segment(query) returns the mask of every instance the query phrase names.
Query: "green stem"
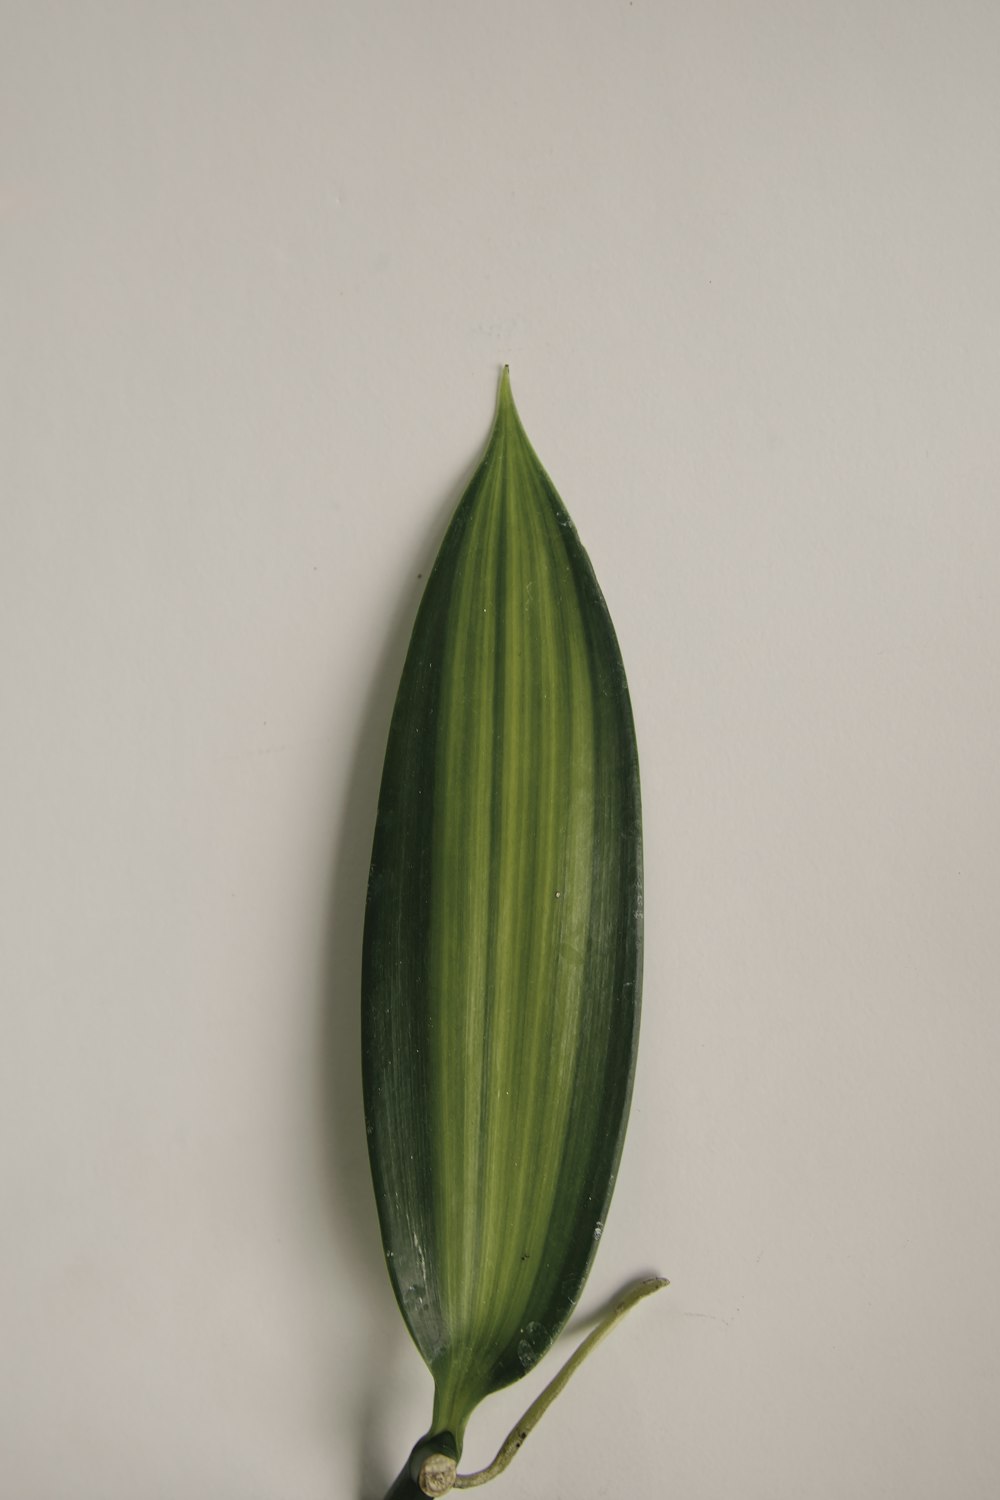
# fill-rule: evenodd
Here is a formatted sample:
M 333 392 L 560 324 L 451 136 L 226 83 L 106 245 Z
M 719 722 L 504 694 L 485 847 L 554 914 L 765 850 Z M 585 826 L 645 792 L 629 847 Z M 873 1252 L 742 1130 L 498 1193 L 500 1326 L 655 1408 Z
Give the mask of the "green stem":
M 386 1496 L 386 1500 L 424 1500 L 428 1496 L 447 1494 L 452 1489 L 470 1489 L 487 1483 L 505 1470 L 528 1436 L 586 1358 L 638 1302 L 669 1284 L 664 1278 L 649 1278 L 630 1287 L 573 1353 L 508 1435 L 493 1461 L 487 1468 L 467 1475 L 457 1475 L 457 1445 L 452 1434 L 446 1432 L 424 1438 L 414 1447 L 409 1460 Z
M 636 1284 L 624 1294 L 600 1323 L 582 1342 L 508 1435 L 493 1461 L 487 1468 L 468 1475 L 458 1475 L 453 1488 L 470 1489 L 490 1481 L 506 1469 L 526 1439 L 581 1364 L 593 1350 L 637 1303 L 652 1293 L 669 1284 L 664 1278 L 652 1278 Z
M 427 1436 L 419 1441 L 412 1450 L 410 1457 L 387 1494 L 384 1500 L 426 1500 L 428 1491 L 421 1487 L 420 1476 L 425 1464 L 439 1455 L 451 1460 L 451 1473 L 454 1474 L 454 1462 L 457 1456 L 457 1446 L 452 1434 L 446 1432 Z

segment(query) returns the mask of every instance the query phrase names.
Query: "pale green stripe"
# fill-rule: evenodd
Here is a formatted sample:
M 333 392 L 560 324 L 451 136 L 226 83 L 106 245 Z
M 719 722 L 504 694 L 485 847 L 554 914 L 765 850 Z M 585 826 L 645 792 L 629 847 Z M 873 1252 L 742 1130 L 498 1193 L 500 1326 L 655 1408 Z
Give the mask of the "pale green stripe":
M 476 1218 L 462 1209 L 475 1203 L 481 1160 L 479 1060 L 485 1044 L 484 1008 L 475 1002 L 486 986 L 490 920 L 487 885 L 472 875 L 490 867 L 490 822 L 468 816 L 468 805 L 478 806 L 488 798 L 492 775 L 493 690 L 496 660 L 486 635 L 496 606 L 492 557 L 499 514 L 499 480 L 494 471 L 489 477 L 479 505 L 473 513 L 457 574 L 459 586 L 449 619 L 450 659 L 444 664 L 439 762 L 434 811 L 436 825 L 432 885 L 430 982 L 439 1017 L 433 1042 L 438 1061 L 433 1069 L 438 1163 L 435 1179 L 440 1223 L 442 1300 L 453 1343 L 461 1343 L 471 1325 L 471 1300 L 475 1291 L 467 1268 L 475 1263 L 478 1251 Z M 470 683 L 476 686 L 476 706 L 471 713 L 467 699 Z M 447 794 L 465 780 L 469 798 Z
M 561 1164 L 581 1035 L 582 988 L 590 908 L 593 823 L 594 709 L 583 623 L 558 524 L 538 478 L 505 442 L 470 527 L 449 629 L 455 642 L 441 704 L 440 840 L 433 902 L 434 926 L 449 925 L 453 943 L 433 948 L 432 973 L 441 1003 L 442 1089 L 462 1101 L 457 1113 L 442 1098 L 439 1201 L 444 1223 L 443 1302 L 457 1356 L 447 1386 L 484 1377 L 486 1363 L 519 1335 L 518 1312 L 539 1275 Z M 452 817 L 446 791 L 461 773 L 470 781 L 464 806 Z M 494 645 L 502 646 L 503 677 L 495 675 Z M 495 610 L 503 610 L 503 638 L 497 643 Z

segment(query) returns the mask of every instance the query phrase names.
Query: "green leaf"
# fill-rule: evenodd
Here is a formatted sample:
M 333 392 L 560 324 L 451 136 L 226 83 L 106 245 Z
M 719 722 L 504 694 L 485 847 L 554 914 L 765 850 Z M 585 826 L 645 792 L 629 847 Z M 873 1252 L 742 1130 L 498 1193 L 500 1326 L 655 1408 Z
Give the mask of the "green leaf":
M 375 833 L 364 940 L 363 1049 L 365 1110 L 372 1170 L 388 1269 L 404 1319 L 436 1382 L 432 1433 L 451 1435 L 458 1457 L 468 1416 L 483 1397 L 529 1371 L 550 1346 L 580 1295 L 603 1228 L 622 1146 L 634 1070 L 641 974 L 641 823 L 636 745 L 626 681 L 614 630 L 587 555 L 516 414 L 505 369 L 489 444 L 445 536 L 419 609 L 391 723 Z

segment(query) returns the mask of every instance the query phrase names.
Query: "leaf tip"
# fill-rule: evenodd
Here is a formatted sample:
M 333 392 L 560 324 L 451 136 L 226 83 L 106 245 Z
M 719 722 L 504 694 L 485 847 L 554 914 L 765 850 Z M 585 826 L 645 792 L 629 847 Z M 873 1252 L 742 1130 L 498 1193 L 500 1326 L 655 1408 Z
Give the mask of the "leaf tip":
M 509 364 L 504 364 L 501 371 L 493 431 L 493 435 L 505 434 L 511 436 L 518 434 L 523 437 L 523 429 L 512 393 Z

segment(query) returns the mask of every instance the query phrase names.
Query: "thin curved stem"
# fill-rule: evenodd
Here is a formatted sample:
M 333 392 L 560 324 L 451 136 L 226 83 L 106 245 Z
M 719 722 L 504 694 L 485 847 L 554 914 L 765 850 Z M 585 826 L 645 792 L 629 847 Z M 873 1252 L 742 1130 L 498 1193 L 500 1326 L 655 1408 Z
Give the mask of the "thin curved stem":
M 496 1477 L 506 1469 L 529 1435 L 578 1368 L 593 1350 L 640 1300 L 670 1284 L 665 1278 L 651 1278 L 635 1284 L 616 1302 L 612 1309 L 572 1353 L 560 1370 L 531 1405 L 508 1435 L 491 1464 L 482 1470 L 455 1477 L 454 1489 L 470 1489 L 486 1483 Z

